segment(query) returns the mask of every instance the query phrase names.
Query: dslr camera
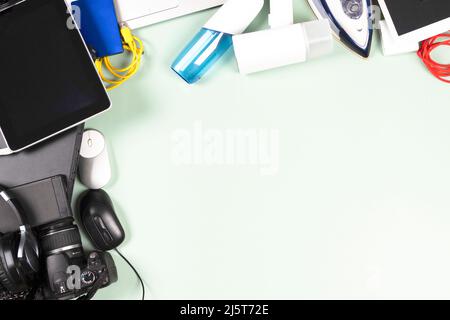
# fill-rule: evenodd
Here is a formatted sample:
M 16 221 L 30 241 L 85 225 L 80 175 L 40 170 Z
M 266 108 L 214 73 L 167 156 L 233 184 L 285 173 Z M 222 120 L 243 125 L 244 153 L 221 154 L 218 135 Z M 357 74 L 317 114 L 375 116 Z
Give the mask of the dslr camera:
M 117 272 L 115 264 L 111 255 L 107 252 L 93 251 L 85 255 L 82 245 L 79 229 L 73 222 L 73 218 L 65 218 L 58 222 L 43 226 L 39 228 L 38 235 L 41 246 L 44 263 L 44 268 L 45 274 L 42 275 L 43 283 L 38 288 L 37 294 L 35 298 L 56 300 L 64 300 L 82 297 L 89 299 L 93 297 L 97 290 L 117 281 Z
M 117 281 L 117 270 L 111 255 L 107 252 L 93 251 L 86 255 L 83 249 L 79 230 L 72 217 L 66 217 L 53 222 L 36 227 L 32 229 L 27 221 L 20 203 L 11 193 L 0 187 L 0 199 L 16 217 L 20 224 L 19 231 L 0 235 L 0 300 L 15 300 L 19 299 L 40 300 L 90 299 L 94 296 L 98 289 L 103 288 Z

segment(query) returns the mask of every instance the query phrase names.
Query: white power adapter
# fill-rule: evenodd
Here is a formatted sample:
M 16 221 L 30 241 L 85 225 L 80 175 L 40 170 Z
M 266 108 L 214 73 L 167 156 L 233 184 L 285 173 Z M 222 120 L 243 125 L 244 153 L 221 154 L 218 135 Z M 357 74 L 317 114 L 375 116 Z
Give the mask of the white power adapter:
M 293 24 L 293 5 L 292 0 L 270 0 L 271 11 L 269 17 L 269 23 L 272 29 L 237 35 L 233 36 L 233 43 L 236 57 L 240 73 L 244 74 L 248 74 L 306 61 L 306 60 L 328 54 L 333 50 L 333 41 L 331 28 L 328 20 L 316 20 L 304 23 Z

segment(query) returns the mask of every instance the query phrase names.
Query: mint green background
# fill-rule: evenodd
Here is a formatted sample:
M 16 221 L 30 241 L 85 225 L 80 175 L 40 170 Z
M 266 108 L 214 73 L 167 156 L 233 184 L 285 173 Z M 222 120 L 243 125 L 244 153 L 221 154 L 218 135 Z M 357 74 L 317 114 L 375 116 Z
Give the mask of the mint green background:
M 142 29 L 137 32 L 146 45 L 144 64 L 138 75 L 122 87 L 112 92 L 113 110 L 87 124 L 100 130 L 107 136 L 115 179 L 106 188 L 114 200 L 118 213 L 126 228 L 127 238 L 121 249 L 142 273 L 152 297 L 157 299 L 302 298 L 450 298 L 450 93 L 449 86 L 433 78 L 414 54 L 383 58 L 377 36 L 370 60 L 360 59 L 336 42 L 333 55 L 305 63 L 247 76 L 239 75 L 232 51 L 198 84 L 189 87 L 168 68 L 173 59 L 213 12 L 211 10 Z M 171 134 L 178 128 L 191 129 L 195 121 L 201 121 L 205 128 L 257 128 L 278 129 L 280 134 L 279 173 L 274 176 L 261 176 L 253 166 L 176 166 L 171 160 Z M 127 266 L 117 257 L 120 281 L 97 295 L 100 299 L 135 299 L 140 297 L 138 282 Z M 296 23 L 311 20 L 314 16 L 305 1 L 296 1 Z M 262 14 L 250 30 L 266 28 L 266 17 Z

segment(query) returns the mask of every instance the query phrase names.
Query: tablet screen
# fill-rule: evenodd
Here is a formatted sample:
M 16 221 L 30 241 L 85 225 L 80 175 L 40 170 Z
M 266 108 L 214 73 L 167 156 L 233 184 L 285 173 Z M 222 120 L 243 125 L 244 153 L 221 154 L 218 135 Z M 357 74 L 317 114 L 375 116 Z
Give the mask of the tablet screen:
M 388 9 L 398 34 L 400 36 L 445 19 L 450 17 L 450 0 L 385 0 L 385 4 Z
M 74 28 L 64 0 L 26 0 L 26 1 L 0 14 L 0 40 L 1 44 L 0 57 L 0 126 L 11 150 L 17 150 L 76 124 L 108 108 L 110 104 L 108 97 L 100 80 L 87 50 L 78 31 Z

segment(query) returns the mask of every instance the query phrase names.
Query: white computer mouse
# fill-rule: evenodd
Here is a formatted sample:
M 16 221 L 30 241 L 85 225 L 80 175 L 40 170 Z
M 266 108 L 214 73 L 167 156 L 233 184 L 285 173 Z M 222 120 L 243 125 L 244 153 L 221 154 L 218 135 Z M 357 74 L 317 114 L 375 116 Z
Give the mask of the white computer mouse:
M 81 183 L 90 189 L 101 189 L 107 185 L 111 178 L 111 167 L 105 138 L 104 138 L 103 134 L 96 130 L 89 129 L 84 131 L 80 151 L 79 176 Z

